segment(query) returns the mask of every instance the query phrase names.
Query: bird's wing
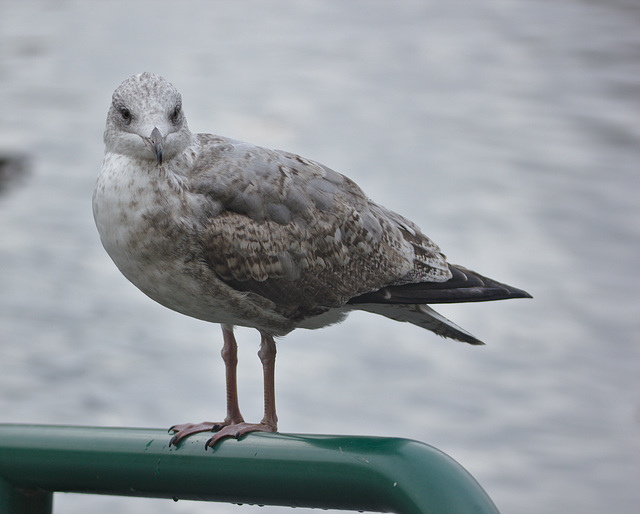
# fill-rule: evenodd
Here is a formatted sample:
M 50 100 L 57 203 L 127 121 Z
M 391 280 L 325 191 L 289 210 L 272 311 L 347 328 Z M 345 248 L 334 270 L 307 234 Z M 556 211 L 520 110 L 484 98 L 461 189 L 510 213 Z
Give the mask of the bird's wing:
M 320 164 L 289 153 L 262 148 L 216 136 L 198 135 L 199 154 L 193 167 L 195 175 L 190 179 L 191 191 L 200 198 L 201 209 L 208 210 L 201 241 L 202 258 L 219 277 L 232 287 L 267 297 L 291 318 L 303 318 L 344 304 L 351 298 L 389 285 L 417 281 L 441 282 L 450 278 L 450 271 L 440 250 L 409 221 L 369 201 L 354 181 Z
M 460 266 L 449 264 L 452 277 L 444 282 L 418 282 L 386 286 L 376 291 L 365 293 L 349 300 L 350 304 L 376 303 L 381 304 L 417 304 L 456 303 L 500 300 L 514 298 L 531 298 L 530 294 L 524 291 L 484 276 Z

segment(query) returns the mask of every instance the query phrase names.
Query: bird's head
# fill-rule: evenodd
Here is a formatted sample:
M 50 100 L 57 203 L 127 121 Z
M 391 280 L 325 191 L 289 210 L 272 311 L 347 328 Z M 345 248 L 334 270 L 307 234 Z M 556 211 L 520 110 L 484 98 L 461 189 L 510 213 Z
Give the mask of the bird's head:
M 181 153 L 190 145 L 192 137 L 183 112 L 181 96 L 174 86 L 162 77 L 146 72 L 128 78 L 113 92 L 112 103 L 108 113 L 104 138 L 106 151 L 121 154 L 141 160 L 154 160 L 160 165 Z

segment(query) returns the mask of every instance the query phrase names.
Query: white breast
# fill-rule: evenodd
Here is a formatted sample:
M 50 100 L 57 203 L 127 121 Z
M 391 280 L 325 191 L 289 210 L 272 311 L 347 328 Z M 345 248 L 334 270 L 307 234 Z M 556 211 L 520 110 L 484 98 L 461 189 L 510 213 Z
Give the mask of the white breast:
M 103 246 L 123 275 L 149 297 L 168 308 L 205 321 L 252 327 L 267 330 L 274 334 L 282 335 L 294 329 L 292 322 L 275 312 L 274 306 L 266 300 L 247 298 L 246 294 L 228 287 L 200 260 L 197 234 L 203 221 L 197 209 L 202 204 L 181 187 L 181 181 L 168 170 L 152 163 L 140 163 L 122 155 L 107 153 L 94 190 L 93 201 L 94 217 Z

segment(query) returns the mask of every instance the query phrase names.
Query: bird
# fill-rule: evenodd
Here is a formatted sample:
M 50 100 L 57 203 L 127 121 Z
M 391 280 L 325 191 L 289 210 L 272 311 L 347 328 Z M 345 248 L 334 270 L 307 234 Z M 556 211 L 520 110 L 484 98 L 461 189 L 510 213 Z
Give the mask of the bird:
M 469 302 L 532 297 L 528 293 L 448 262 L 438 246 L 413 222 L 369 199 L 354 181 L 320 163 L 286 151 L 276 150 L 221 136 L 189 131 L 179 91 L 163 77 L 146 71 L 128 78 L 114 90 L 104 133 L 105 154 L 92 196 L 93 214 L 102 245 L 122 274 L 146 295 L 167 308 L 191 317 L 221 325 L 223 336 L 222 356 L 225 366 L 227 413 L 223 421 L 172 425 L 170 445 L 177 445 L 187 436 L 201 432 L 213 432 L 205 447 L 211 447 L 224 438 L 238 438 L 252 432 L 276 432 L 275 379 L 276 339 L 298 328 L 317 329 L 338 323 L 355 309 L 420 326 L 438 335 L 474 345 L 485 344 L 432 309 L 429 304 Z M 259 357 L 263 366 L 264 416 L 259 423 L 246 423 L 240 411 L 237 390 L 237 343 L 233 332 L 236 326 L 256 328 L 260 335 Z

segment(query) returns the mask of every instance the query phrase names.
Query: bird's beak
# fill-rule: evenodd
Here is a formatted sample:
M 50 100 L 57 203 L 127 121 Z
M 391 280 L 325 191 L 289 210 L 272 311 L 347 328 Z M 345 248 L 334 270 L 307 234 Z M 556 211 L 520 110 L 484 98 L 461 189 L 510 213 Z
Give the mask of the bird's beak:
M 158 165 L 162 165 L 163 159 L 163 143 L 164 139 L 160 131 L 157 127 L 154 127 L 149 138 L 153 151 L 156 157 Z

